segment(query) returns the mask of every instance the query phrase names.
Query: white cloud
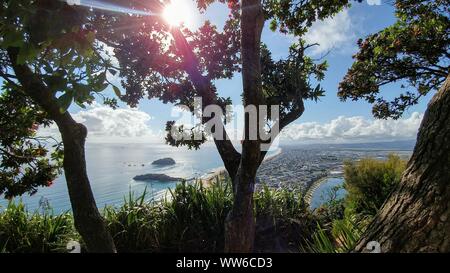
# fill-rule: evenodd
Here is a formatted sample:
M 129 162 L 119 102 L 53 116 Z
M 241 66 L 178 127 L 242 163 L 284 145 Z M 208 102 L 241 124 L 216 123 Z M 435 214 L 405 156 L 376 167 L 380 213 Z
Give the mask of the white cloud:
M 411 139 L 415 138 L 422 119 L 424 115 L 414 111 L 409 118 L 394 120 L 391 119 L 387 120 L 370 120 L 360 116 L 349 117 L 341 116 L 326 123 L 308 122 L 290 125 L 282 131 L 281 136 L 282 140 L 293 141 L 304 141 L 328 143 L 342 143 L 352 141 L 366 142 Z
M 347 47 L 351 47 L 351 45 L 356 36 L 355 34 L 354 25 L 347 9 L 345 9 L 333 17 L 327 18 L 322 21 L 318 21 L 313 24 L 305 36 L 305 40 L 309 43 L 318 43 L 319 45 L 312 48 L 311 54 L 315 55 L 324 54 L 333 49 L 341 50 Z
M 109 107 L 95 103 L 86 110 L 82 110 L 72 115 L 75 120 L 85 125 L 88 129 L 88 134 L 87 141 L 90 142 L 138 142 L 148 142 L 163 141 L 163 132 L 159 129 L 156 133 L 151 129 L 148 123 L 152 118 L 148 113 L 132 108 L 119 108 L 115 110 Z M 59 133 L 55 124 L 48 128 L 43 128 L 39 130 L 39 135 L 51 135 L 59 138 Z
M 117 109 L 115 110 L 109 107 L 96 104 L 90 109 L 85 111 L 81 111 L 73 115 L 74 119 L 82 123 L 87 126 L 91 135 L 128 137 L 139 137 L 149 133 L 149 129 L 147 122 L 151 120 L 151 117 L 146 113 L 135 109 L 127 108 Z
M 368 5 L 381 5 L 381 0 L 367 0 Z
M 281 132 L 280 141 L 284 142 L 301 141 L 307 143 L 337 143 L 360 142 L 371 142 L 397 140 L 415 139 L 423 114 L 415 112 L 408 117 L 397 120 L 387 120 L 369 119 L 359 116 L 348 117 L 340 116 L 328 122 L 323 123 L 317 122 L 308 122 L 291 124 Z M 163 142 L 165 134 L 162 128 L 150 128 L 149 121 L 153 118 L 147 113 L 133 108 L 121 108 L 114 110 L 106 106 L 95 104 L 93 106 L 72 115 L 76 121 L 84 124 L 88 129 L 88 136 L 87 141 L 93 143 L 140 143 Z M 241 126 L 233 122 L 226 125 L 229 136 L 234 140 L 239 140 L 242 136 Z M 60 139 L 59 133 L 55 124 L 48 128 L 39 128 L 39 136 L 51 136 Z
M 70 5 L 79 5 L 81 4 L 81 0 L 66 0 L 67 4 Z

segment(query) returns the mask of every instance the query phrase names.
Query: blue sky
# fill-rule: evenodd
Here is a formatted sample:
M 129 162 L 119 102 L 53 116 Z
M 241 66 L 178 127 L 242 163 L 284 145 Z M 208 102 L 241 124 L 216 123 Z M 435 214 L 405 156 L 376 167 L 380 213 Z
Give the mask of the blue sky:
M 323 126 L 333 127 L 333 122 L 342 117 L 346 117 L 346 124 L 354 117 L 358 117 L 363 124 L 372 124 L 379 122 L 373 120 L 371 113 L 371 105 L 362 101 L 358 102 L 350 101 L 341 103 L 336 94 L 339 83 L 352 63 L 352 55 L 357 51 L 356 40 L 378 31 L 392 24 L 395 20 L 393 7 L 383 1 L 378 5 L 369 5 L 366 0 L 361 3 L 354 2 L 351 8 L 343 11 L 334 17 L 314 24 L 306 38 L 309 42 L 316 42 L 321 45 L 310 52 L 313 57 L 324 57 L 330 65 L 324 80 L 321 84 L 326 91 L 326 95 L 318 103 L 310 101 L 306 102 L 306 112 L 294 124 L 303 129 L 302 124 L 316 124 L 315 131 L 321 131 Z M 156 100 L 142 100 L 138 108 L 139 112 L 146 113 L 149 117 L 145 119 L 145 123 L 153 133 L 163 130 L 167 120 L 173 120 L 177 118 L 171 116 L 173 105 L 166 105 Z M 191 9 L 185 11 L 189 16 L 188 27 L 193 28 L 198 27 L 206 18 L 221 27 L 228 15 L 228 10 L 224 4 L 213 4 L 205 14 L 199 14 L 195 9 L 195 4 L 187 0 L 176 0 L 185 3 L 183 9 Z M 270 31 L 267 22 L 262 36 L 262 41 L 267 44 L 275 58 L 281 58 L 286 55 L 289 47 L 294 41 L 293 37 Z M 231 97 L 235 104 L 240 104 L 240 97 L 242 90 L 242 80 L 240 74 L 236 74 L 232 80 L 221 80 L 216 82 L 220 96 Z M 422 114 L 425 110 L 431 94 L 418 105 L 409 109 L 403 117 L 407 119 L 417 112 Z M 383 94 L 389 97 L 398 93 L 398 86 L 390 85 L 383 88 Z M 73 106 L 69 109 L 73 114 L 83 114 L 77 107 Z M 411 138 L 416 134 L 409 131 L 404 137 Z M 413 126 L 418 127 L 418 120 L 413 118 Z M 381 127 L 392 126 L 393 121 Z M 345 125 L 348 130 L 353 130 L 349 125 Z M 96 119 L 95 124 L 102 123 Z M 378 0 L 371 0 L 372 3 Z M 402 135 L 403 131 L 397 134 Z M 322 126 L 318 130 L 317 126 Z
M 338 83 L 341 80 L 352 63 L 352 55 L 356 50 L 356 41 L 359 37 L 363 37 L 382 29 L 395 21 L 393 7 L 387 4 L 375 5 L 369 5 L 365 2 L 361 3 L 354 3 L 348 11 L 348 18 L 350 21 L 350 28 L 342 30 L 344 35 L 353 36 L 344 42 L 336 45 L 336 48 L 331 48 L 329 53 L 326 57 L 329 63 L 329 67 L 322 85 L 326 91 L 326 96 L 317 103 L 309 101 L 306 104 L 306 110 L 303 116 L 296 122 L 306 122 L 310 121 L 325 122 L 342 115 L 349 116 L 363 116 L 369 118 L 371 117 L 371 106 L 364 102 L 340 102 L 336 95 Z M 293 42 L 293 38 L 268 30 L 267 23 L 262 38 L 263 42 L 267 44 L 275 56 L 285 56 L 289 45 Z M 242 80 L 239 74 L 231 80 L 222 80 L 217 83 L 219 93 L 224 96 L 229 96 L 233 99 L 234 103 L 239 103 L 242 89 Z M 151 113 L 158 113 L 158 117 L 152 120 L 151 124 L 159 126 L 165 122 L 164 118 L 170 115 L 171 107 L 154 101 L 141 103 L 139 109 Z M 207 17 L 211 18 L 212 22 L 220 25 L 227 16 L 227 12 L 223 5 L 214 5 L 208 12 Z M 423 103 L 416 107 L 410 109 L 410 112 L 418 111 L 423 112 L 426 107 L 426 100 L 422 100 Z M 386 92 L 392 91 L 396 92 L 393 86 L 387 88 Z M 335 30 L 340 31 L 339 25 Z

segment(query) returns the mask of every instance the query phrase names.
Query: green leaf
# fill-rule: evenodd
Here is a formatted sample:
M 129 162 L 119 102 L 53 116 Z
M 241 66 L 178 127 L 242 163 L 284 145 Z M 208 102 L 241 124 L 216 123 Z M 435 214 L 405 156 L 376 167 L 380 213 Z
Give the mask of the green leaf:
M 24 44 L 23 40 L 23 36 L 22 33 L 12 30 L 5 30 L 7 31 L 2 31 L 1 35 L 5 37 L 2 40 L 1 45 L 1 46 L 5 48 L 8 47 L 20 47 Z
M 315 88 L 314 92 L 317 93 L 321 91 L 321 86 L 319 83 Z
M 107 88 L 109 85 L 106 78 L 106 72 L 102 72 L 93 78 L 89 85 L 90 90 L 96 92 L 100 92 Z
M 76 104 L 80 107 L 84 109 L 86 109 L 86 106 L 82 103 L 78 101 L 76 101 Z
M 73 83 L 74 94 L 73 98 L 74 96 L 75 101 L 84 102 L 89 101 L 90 91 L 91 93 L 92 87 L 92 86 L 87 85 L 79 83 Z
M 103 85 L 103 84 L 106 80 L 106 72 L 103 72 L 99 74 L 95 79 L 95 84 L 96 86 L 100 86 Z
M 269 27 L 271 31 L 276 31 L 276 30 L 278 26 L 278 24 L 276 20 L 274 18 L 270 23 Z
M 115 93 L 118 97 L 121 97 L 121 92 L 119 88 L 116 86 L 114 85 L 112 86 Z
M 100 92 L 104 91 L 109 85 L 109 83 L 104 83 L 100 85 L 99 86 L 97 90 L 99 92 Z
M 23 64 L 27 61 L 30 61 L 34 59 L 39 53 L 40 52 L 38 48 L 33 47 L 31 44 L 24 45 L 26 46 L 21 47 L 19 53 L 17 57 L 17 63 L 19 64 Z
M 87 33 L 86 38 L 87 42 L 90 44 L 92 44 L 95 40 L 95 33 L 92 31 L 91 31 Z
M 65 113 L 71 104 L 73 99 L 73 95 L 71 93 L 67 92 L 61 96 L 57 99 L 60 109 L 60 111 L 61 113 Z

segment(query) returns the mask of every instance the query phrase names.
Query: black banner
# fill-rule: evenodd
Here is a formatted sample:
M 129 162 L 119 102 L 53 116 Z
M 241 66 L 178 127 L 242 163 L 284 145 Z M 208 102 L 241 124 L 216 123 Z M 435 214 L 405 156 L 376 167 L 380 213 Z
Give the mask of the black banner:
M 43 266 L 50 270 L 59 269 L 64 271 L 69 270 L 82 273 L 119 271 L 120 272 L 157 272 L 308 272 L 317 270 L 329 272 L 340 271 L 353 271 L 357 272 L 374 271 L 382 272 L 393 271 L 417 270 L 421 266 L 425 266 L 428 272 L 434 268 L 447 268 L 449 254 L 180 254 L 117 254 L 113 255 L 95 254 L 0 254 L 0 261 L 2 265 L 9 264 L 15 264 L 22 269 L 34 270 Z

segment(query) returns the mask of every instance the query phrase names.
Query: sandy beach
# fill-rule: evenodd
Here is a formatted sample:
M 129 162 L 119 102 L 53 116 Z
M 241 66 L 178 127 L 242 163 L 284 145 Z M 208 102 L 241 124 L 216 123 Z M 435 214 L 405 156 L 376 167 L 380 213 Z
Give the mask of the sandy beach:
M 310 207 L 312 199 L 312 198 L 315 192 L 320 185 L 326 181 L 329 177 L 330 176 L 326 176 L 319 179 L 312 183 L 312 184 L 308 189 L 305 194 L 304 200 Z

